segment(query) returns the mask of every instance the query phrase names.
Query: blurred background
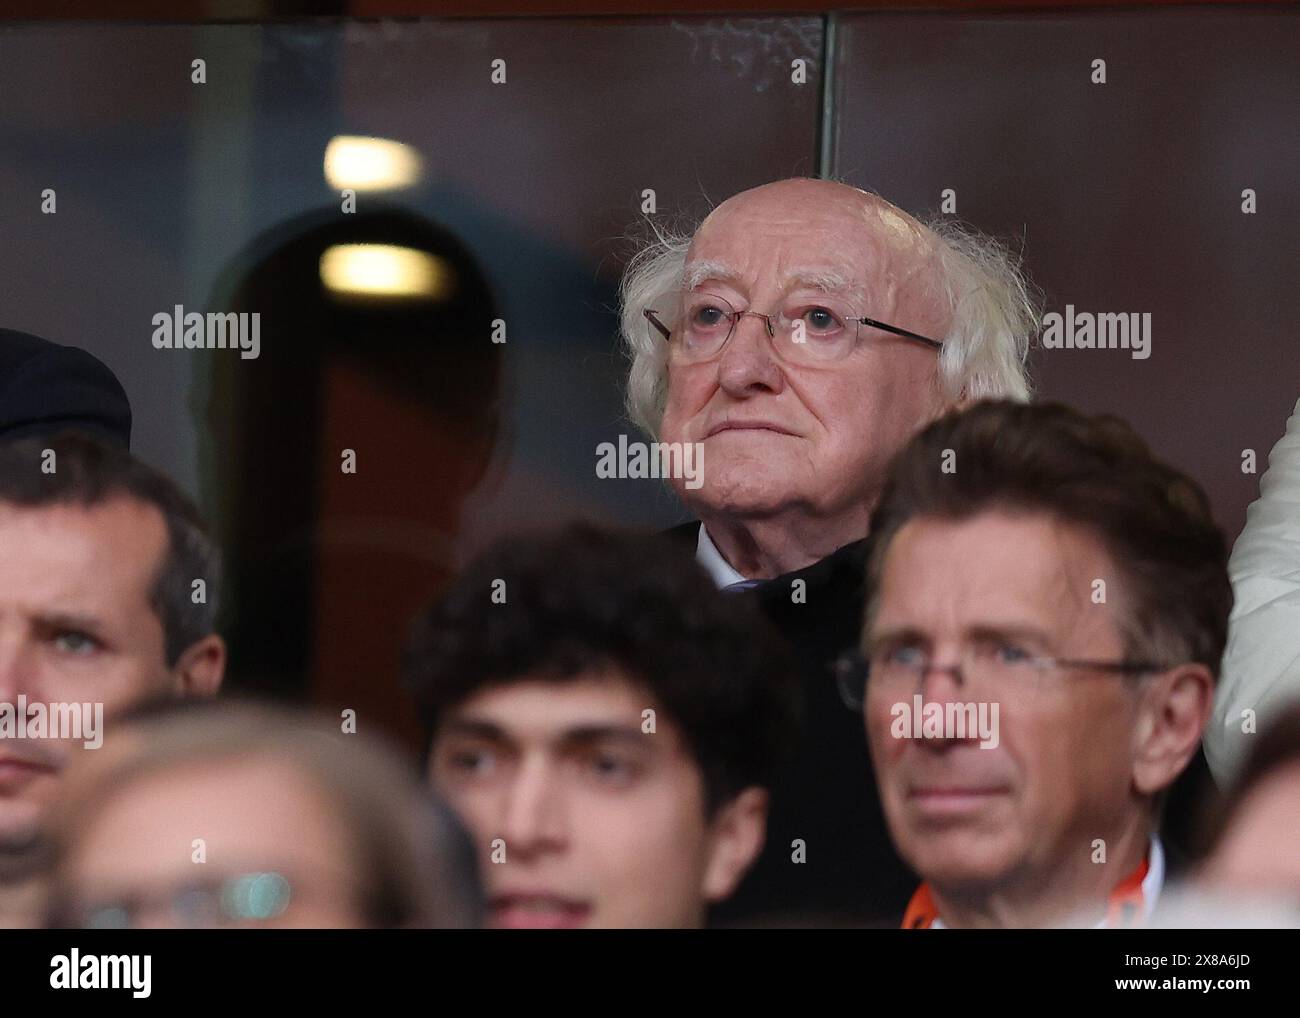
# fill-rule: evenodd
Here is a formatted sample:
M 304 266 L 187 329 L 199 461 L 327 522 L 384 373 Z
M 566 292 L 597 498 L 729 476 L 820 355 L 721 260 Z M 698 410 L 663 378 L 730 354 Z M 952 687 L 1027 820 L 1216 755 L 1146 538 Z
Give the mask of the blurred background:
M 0 325 L 88 349 L 117 372 L 135 408 L 134 450 L 196 495 L 226 546 L 233 685 L 348 708 L 415 743 L 414 713 L 395 691 L 406 622 L 465 559 L 501 533 L 581 517 L 658 528 L 684 518 L 659 481 L 597 479 L 596 446 L 636 432 L 623 415 L 615 301 L 620 271 L 654 226 L 687 226 L 734 192 L 791 175 L 834 175 L 921 215 L 955 203 L 955 216 L 1020 251 L 1048 309 L 1151 313 L 1152 357 L 1135 361 L 1127 351 L 1038 350 L 1032 365 L 1039 395 L 1125 416 L 1167 457 L 1206 485 L 1230 538 L 1239 532 L 1259 478 L 1241 471 L 1243 449 L 1265 460 L 1300 392 L 1300 248 L 1295 241 L 1300 215 L 1300 14 L 1294 7 L 1190 6 L 959 9 L 955 4 L 846 12 L 756 1 L 728 10 L 627 15 L 628 5 L 474 4 L 481 15 L 556 13 L 545 17 L 468 17 L 464 5 L 370 2 L 300 10 L 289 4 L 135 6 L 132 14 L 170 22 L 87 22 L 87 5 L 55 5 L 0 26 Z M 155 350 L 152 318 L 174 309 L 261 313 L 261 356 L 247 361 L 231 350 Z M 345 449 L 356 452 L 355 475 L 340 468 Z M 1242 213 L 1247 188 L 1258 211 Z

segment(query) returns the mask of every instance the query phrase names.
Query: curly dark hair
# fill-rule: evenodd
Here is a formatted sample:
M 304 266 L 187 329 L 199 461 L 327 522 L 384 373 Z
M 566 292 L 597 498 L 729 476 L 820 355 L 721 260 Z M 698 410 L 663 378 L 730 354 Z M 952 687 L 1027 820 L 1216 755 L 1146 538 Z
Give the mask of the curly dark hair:
M 787 647 L 748 598 L 719 593 L 685 547 L 665 537 L 609 531 L 579 523 L 547 535 L 504 540 L 470 566 L 443 598 L 416 620 L 406 657 L 406 676 L 422 709 L 431 741 L 442 714 L 484 688 L 537 677 L 561 682 L 610 666 L 645 687 L 666 716 L 678 726 L 702 773 L 709 815 L 748 786 L 769 786 L 795 741 L 802 712 L 801 692 Z M 493 601 L 494 581 L 504 581 L 505 603 Z

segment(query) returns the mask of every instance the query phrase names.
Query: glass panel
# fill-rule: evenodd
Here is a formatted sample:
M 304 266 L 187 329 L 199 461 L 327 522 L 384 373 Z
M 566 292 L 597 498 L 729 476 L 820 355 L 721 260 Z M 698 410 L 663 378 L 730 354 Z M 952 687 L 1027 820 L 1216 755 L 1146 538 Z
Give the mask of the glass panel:
M 1240 472 L 1243 448 L 1264 455 L 1278 438 L 1296 400 L 1300 358 L 1294 323 L 1300 315 L 1300 250 L 1293 237 L 1300 210 L 1294 175 L 1300 162 L 1300 90 L 1294 70 L 1300 60 L 1300 15 L 1290 12 L 1200 10 L 994 16 L 864 14 L 839 18 L 835 84 L 835 140 L 831 170 L 916 214 L 940 210 L 945 190 L 955 192 L 955 216 L 1024 250 L 1027 269 L 1045 291 L 1048 312 L 1151 314 L 1150 357 L 1123 348 L 1041 350 L 1035 359 L 1039 395 L 1128 418 L 1153 446 L 1206 485 L 1224 527 L 1235 536 L 1258 489 L 1258 477 Z M 1258 213 L 1242 214 L 1244 189 L 1257 194 Z M 1093 83 L 1095 60 L 1105 60 L 1105 84 Z

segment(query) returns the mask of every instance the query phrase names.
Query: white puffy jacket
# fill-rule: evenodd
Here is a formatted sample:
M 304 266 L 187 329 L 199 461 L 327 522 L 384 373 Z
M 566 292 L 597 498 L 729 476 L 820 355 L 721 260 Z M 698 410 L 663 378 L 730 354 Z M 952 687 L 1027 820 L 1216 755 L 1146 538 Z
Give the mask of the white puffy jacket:
M 1244 732 L 1247 711 L 1253 711 L 1255 728 L 1262 731 L 1283 706 L 1300 699 L 1300 401 L 1283 435 L 1270 454 L 1268 467 L 1260 480 L 1260 498 L 1249 507 L 1246 526 L 1233 549 L 1229 565 L 1235 599 L 1213 716 L 1203 739 L 1209 766 L 1221 787 L 1229 787 L 1253 744 L 1254 735 Z

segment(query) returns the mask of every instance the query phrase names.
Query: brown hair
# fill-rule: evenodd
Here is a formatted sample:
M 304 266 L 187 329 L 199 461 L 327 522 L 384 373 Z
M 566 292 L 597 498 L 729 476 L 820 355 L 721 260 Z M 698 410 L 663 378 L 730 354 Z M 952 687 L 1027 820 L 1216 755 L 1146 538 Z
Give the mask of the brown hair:
M 1100 540 L 1132 594 L 1123 636 L 1129 656 L 1171 665 L 1195 661 L 1218 676 L 1233 598 L 1227 571 L 1227 544 L 1213 520 L 1207 497 L 1193 479 L 1155 458 L 1133 429 L 1114 415 L 1089 416 L 1057 402 L 1031 405 L 992 400 L 943 416 L 918 433 L 895 459 L 872 517 L 868 577 L 869 589 L 876 589 L 889 543 L 906 522 L 921 515 L 959 521 L 990 510 L 1046 514 L 1089 531 Z

